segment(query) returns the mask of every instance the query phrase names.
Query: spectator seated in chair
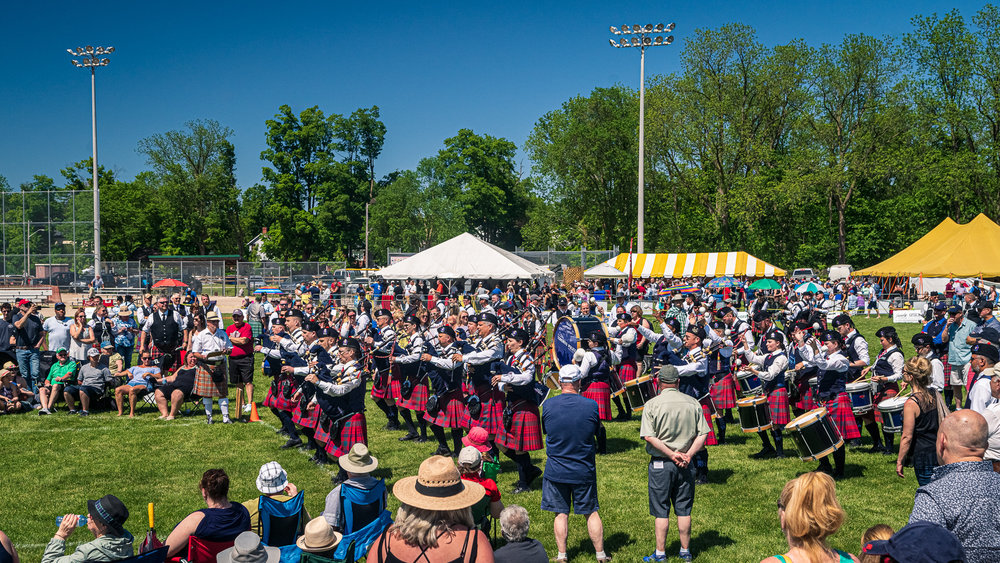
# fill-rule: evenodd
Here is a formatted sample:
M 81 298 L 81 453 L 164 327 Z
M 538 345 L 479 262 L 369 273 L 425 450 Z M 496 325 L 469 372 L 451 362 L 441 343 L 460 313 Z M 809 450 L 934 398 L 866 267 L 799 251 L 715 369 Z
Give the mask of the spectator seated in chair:
M 78 375 L 76 384 L 65 387 L 64 396 L 70 414 L 77 414 L 74 400 L 79 399 L 81 407 L 79 414 L 83 416 L 88 416 L 91 403 L 100 399 L 103 395 L 106 382 L 111 379 L 111 374 L 107 367 L 99 367 L 99 359 L 100 353 L 92 347 L 87 353 L 89 363 L 81 367 Z
M 19 386 L 15 380 L 15 372 L 12 370 L 2 370 L 0 373 L 0 414 L 14 414 L 27 412 L 32 410 L 30 400 L 34 395 L 30 390 L 26 390 Z
M 173 420 L 179 411 L 181 405 L 191 397 L 197 370 L 197 359 L 192 355 L 187 355 L 183 366 L 173 374 L 162 379 L 163 384 L 155 389 L 155 401 L 160 414 L 159 418 L 165 420 Z M 168 399 L 170 403 L 169 414 L 167 406 Z M 147 355 L 150 352 L 142 352 Z
M 140 353 L 140 365 L 115 373 L 115 377 L 126 377 L 130 378 L 123 384 L 115 388 L 115 399 L 119 416 L 123 416 L 124 397 L 128 394 L 129 410 L 129 418 L 134 418 L 136 400 L 150 391 L 155 383 L 162 380 L 162 375 L 159 367 L 152 365 L 151 356 L 149 351 Z
M 124 504 L 115 495 L 107 495 L 100 499 L 88 501 L 88 514 L 86 527 L 94 536 L 94 540 L 78 545 L 72 554 L 66 555 L 66 541 L 76 528 L 80 517 L 74 514 L 68 514 L 64 516 L 55 535 L 49 542 L 41 559 L 41 563 L 56 563 L 109 562 L 127 559 L 133 555 L 133 537 L 123 526 L 130 514 Z
M 341 541 L 343 536 L 330 525 L 325 518 L 321 516 L 311 520 L 306 524 L 303 535 L 297 539 L 296 544 L 302 552 L 328 559 L 333 559 L 338 545 Z M 306 561 L 312 559 L 307 556 Z
M 278 563 L 282 554 L 278 548 L 263 545 L 259 536 L 249 531 L 240 534 L 234 541 L 233 546 L 222 551 L 217 555 L 216 562 L 221 563 Z
M 371 474 L 378 466 L 378 460 L 371 455 L 366 445 L 357 442 L 346 455 L 341 456 L 338 460 L 340 466 L 347 474 L 348 478 L 336 486 L 327 496 L 322 516 L 332 528 L 344 534 L 336 553 L 336 559 L 356 560 L 363 558 L 376 538 L 392 523 L 391 515 L 387 509 L 388 494 L 383 479 L 375 479 Z
M 528 537 L 530 522 L 528 511 L 519 505 L 512 505 L 504 509 L 499 517 L 502 536 L 507 543 L 495 551 L 494 556 L 496 563 L 547 563 L 549 559 L 542 544 L 537 540 Z
M 473 516 L 476 521 L 477 525 L 487 523 L 486 516 L 498 520 L 504 507 L 497 484 L 493 479 L 485 478 L 482 474 L 483 461 L 481 452 L 474 446 L 464 446 L 459 455 L 457 463 L 462 479 L 478 483 L 485 489 L 486 493 L 482 502 L 473 506 Z
M 39 388 L 39 396 L 40 406 L 39 415 L 46 415 L 55 411 L 55 402 L 62 396 L 65 386 L 73 384 L 76 380 L 77 363 L 69 359 L 68 351 L 64 348 L 59 348 L 56 352 L 57 361 L 50 368 L 46 378 Z
M 289 501 L 299 494 L 297 487 L 287 479 L 287 473 L 278 462 L 271 461 L 261 466 L 256 481 L 256 486 L 262 495 L 279 502 Z M 251 530 L 261 536 L 261 524 L 259 512 L 261 498 L 259 496 L 241 503 L 247 508 L 251 522 Z M 299 531 L 310 518 L 303 505 L 301 519 L 302 525 Z M 271 545 L 276 545 L 272 542 L 267 543 Z
M 200 484 L 200 490 L 207 507 L 191 513 L 176 526 L 164 542 L 169 548 L 166 557 L 185 556 L 189 538 L 193 537 L 212 542 L 223 542 L 232 541 L 243 532 L 250 531 L 250 517 L 246 508 L 242 504 L 231 502 L 228 497 L 230 481 L 228 476 L 223 469 L 210 469 L 203 474 Z

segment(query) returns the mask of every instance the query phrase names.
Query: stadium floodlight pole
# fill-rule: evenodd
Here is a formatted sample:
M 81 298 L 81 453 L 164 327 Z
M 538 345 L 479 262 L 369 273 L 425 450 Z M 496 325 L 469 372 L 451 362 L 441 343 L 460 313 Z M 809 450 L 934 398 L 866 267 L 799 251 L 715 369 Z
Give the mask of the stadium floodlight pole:
M 100 200 L 98 182 L 97 142 L 96 123 L 96 101 L 95 72 L 96 67 L 107 66 L 110 61 L 106 56 L 114 53 L 115 47 L 99 47 L 87 46 L 66 50 L 70 55 L 81 59 L 73 59 L 72 64 L 79 68 L 89 68 L 91 73 L 92 107 L 92 157 L 94 222 L 94 279 L 98 278 L 100 274 Z
M 660 35 L 652 36 L 656 34 L 669 33 L 675 29 L 675 23 L 665 24 L 658 24 L 632 25 L 610 26 L 610 30 L 615 36 L 632 35 L 631 39 L 623 36 L 617 43 L 614 39 L 608 39 L 612 47 L 619 48 L 637 47 L 640 52 L 640 97 L 638 150 L 639 154 L 638 175 L 638 190 L 637 253 L 644 253 L 644 61 L 645 47 L 670 45 L 674 40 L 673 36 L 664 37 Z

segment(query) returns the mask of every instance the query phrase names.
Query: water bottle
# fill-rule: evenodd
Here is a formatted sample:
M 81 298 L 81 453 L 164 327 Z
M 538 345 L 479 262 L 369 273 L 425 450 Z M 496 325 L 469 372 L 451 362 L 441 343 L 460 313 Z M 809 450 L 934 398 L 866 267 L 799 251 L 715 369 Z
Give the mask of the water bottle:
M 83 527 L 87 525 L 88 515 L 79 515 L 79 520 L 76 527 Z M 60 526 L 65 516 L 57 516 L 55 519 L 56 527 Z

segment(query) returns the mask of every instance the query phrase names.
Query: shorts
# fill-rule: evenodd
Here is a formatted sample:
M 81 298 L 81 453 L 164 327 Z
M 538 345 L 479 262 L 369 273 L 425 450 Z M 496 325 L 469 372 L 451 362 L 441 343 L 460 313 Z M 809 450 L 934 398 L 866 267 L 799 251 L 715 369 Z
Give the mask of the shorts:
M 253 382 L 253 359 L 249 356 L 241 356 L 243 357 L 229 358 L 229 383 L 233 385 L 242 384 L 249 384 Z
M 559 514 L 570 514 L 570 500 L 572 499 L 573 513 L 587 515 L 598 511 L 599 507 L 597 493 L 596 482 L 584 483 L 566 483 L 558 482 L 543 478 L 542 489 L 541 509 L 547 511 Z
M 189 399 L 191 395 L 193 387 L 193 381 L 179 383 L 173 382 L 166 383 L 157 388 L 167 400 L 169 400 L 174 390 L 178 390 L 182 391 L 185 400 Z
M 651 459 L 648 468 L 648 479 L 649 513 L 655 518 L 669 518 L 672 504 L 676 516 L 690 516 L 693 505 L 695 489 L 694 468 L 692 463 L 685 468 L 678 467 L 672 461 L 665 459 Z
M 947 378 L 947 384 L 954 386 L 965 386 L 967 382 L 965 376 L 966 374 L 965 365 L 955 365 L 949 364 L 951 368 L 950 373 Z
M 79 393 L 84 392 L 89 396 L 91 400 L 97 400 L 102 396 L 103 392 L 100 388 L 82 385 L 70 385 L 63 390 L 75 398 L 79 398 Z

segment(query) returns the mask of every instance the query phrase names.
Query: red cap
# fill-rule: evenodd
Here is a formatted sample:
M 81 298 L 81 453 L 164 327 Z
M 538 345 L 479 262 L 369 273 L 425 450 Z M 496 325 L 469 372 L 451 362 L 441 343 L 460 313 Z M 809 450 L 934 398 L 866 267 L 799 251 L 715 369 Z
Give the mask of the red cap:
M 27 299 L 22 299 L 18 301 L 18 306 L 22 306 L 27 305 L 31 303 L 31 301 Z
M 481 452 L 485 452 L 490 450 L 490 446 L 488 442 L 489 434 L 484 428 L 477 426 L 471 428 L 467 436 L 463 437 L 462 440 L 463 444 L 467 446 L 472 446 Z

